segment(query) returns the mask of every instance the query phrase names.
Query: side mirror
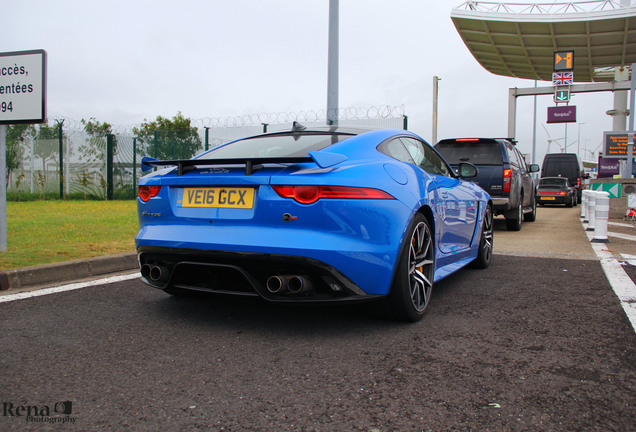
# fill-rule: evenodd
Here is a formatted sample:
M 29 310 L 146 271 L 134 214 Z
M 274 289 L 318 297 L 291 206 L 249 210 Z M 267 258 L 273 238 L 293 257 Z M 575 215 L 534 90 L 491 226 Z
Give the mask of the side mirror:
M 458 177 L 463 178 L 472 178 L 476 177 L 479 173 L 478 168 L 474 165 L 470 163 L 464 162 L 459 162 L 457 169 L 457 173 Z
M 537 164 L 531 164 L 529 167 L 529 172 L 539 172 L 540 170 L 540 166 Z

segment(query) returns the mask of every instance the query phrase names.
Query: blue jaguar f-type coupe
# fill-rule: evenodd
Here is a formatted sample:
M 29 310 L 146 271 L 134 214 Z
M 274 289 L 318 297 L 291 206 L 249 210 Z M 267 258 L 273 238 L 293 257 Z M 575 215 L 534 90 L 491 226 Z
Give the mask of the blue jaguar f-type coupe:
M 144 169 L 160 168 L 139 181 L 138 213 L 140 225 L 136 243 L 143 282 L 175 295 L 196 291 L 260 297 L 272 302 L 325 303 L 378 299 L 397 320 L 418 321 L 427 309 L 434 283 L 468 264 L 483 268 L 490 264 L 493 248 L 493 215 L 491 198 L 484 190 L 467 180 L 477 175 L 476 166 L 461 162 L 455 173 L 441 156 L 419 136 L 404 130 L 363 130 L 334 127 L 307 128 L 295 122 L 291 130 L 258 135 L 226 143 L 191 159 L 163 161 L 145 157 L 141 164 Z

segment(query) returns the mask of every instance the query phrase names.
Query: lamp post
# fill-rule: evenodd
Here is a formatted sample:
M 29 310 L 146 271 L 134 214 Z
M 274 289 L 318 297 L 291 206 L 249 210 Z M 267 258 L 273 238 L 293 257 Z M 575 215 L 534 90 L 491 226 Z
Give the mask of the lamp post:
M 327 125 L 337 125 L 338 121 L 338 103 L 339 81 L 338 77 L 339 65 L 339 0 L 329 0 L 329 18 L 328 41 L 328 71 L 327 106 Z
M 579 122 L 578 125 L 578 130 L 577 147 L 577 155 L 580 154 L 580 147 L 581 129 L 581 125 L 586 123 L 582 122 Z

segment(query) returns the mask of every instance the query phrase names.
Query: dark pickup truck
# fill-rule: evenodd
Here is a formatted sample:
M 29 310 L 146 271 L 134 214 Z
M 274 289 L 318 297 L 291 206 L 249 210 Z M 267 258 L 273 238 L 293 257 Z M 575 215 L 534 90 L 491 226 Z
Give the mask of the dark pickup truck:
M 513 231 L 521 230 L 522 221 L 533 222 L 536 218 L 536 184 L 530 173 L 539 172 L 540 168 L 537 164 L 527 165 L 524 158 L 515 146 L 514 140 L 508 139 L 478 138 L 458 138 L 441 140 L 434 147 L 455 170 L 460 162 L 470 162 L 478 167 L 480 173 L 472 181 L 476 183 L 491 195 L 494 206 L 495 215 L 504 215 L 507 229 Z

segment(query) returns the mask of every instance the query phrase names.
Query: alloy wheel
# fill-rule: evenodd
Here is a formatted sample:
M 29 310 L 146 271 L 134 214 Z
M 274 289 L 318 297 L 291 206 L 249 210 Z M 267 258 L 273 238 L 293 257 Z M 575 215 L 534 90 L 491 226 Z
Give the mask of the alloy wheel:
M 415 310 L 419 312 L 423 311 L 427 306 L 432 292 L 434 269 L 434 261 L 431 231 L 425 222 L 420 222 L 416 227 L 411 238 L 409 254 L 409 285 L 411 302 Z

